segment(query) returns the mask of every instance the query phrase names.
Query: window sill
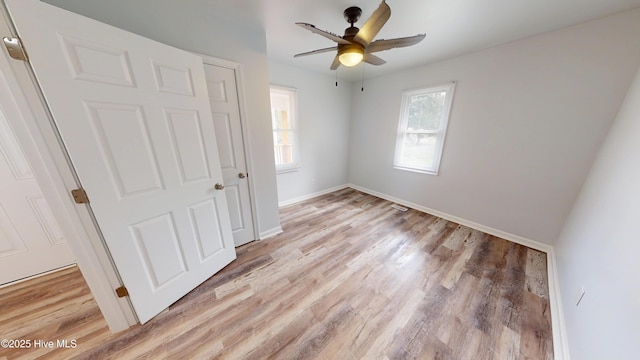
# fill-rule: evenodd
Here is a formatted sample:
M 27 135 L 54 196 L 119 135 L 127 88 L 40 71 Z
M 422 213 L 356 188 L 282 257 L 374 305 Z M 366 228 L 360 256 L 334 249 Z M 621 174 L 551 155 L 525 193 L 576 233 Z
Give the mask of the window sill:
M 280 169 L 276 169 L 276 175 L 284 174 L 286 173 L 297 172 L 301 167 L 299 166 L 295 166 L 297 167 L 286 168 Z
M 437 176 L 438 174 L 438 170 L 429 170 L 413 168 L 395 165 L 393 166 L 395 169 L 412 172 L 425 174 Z

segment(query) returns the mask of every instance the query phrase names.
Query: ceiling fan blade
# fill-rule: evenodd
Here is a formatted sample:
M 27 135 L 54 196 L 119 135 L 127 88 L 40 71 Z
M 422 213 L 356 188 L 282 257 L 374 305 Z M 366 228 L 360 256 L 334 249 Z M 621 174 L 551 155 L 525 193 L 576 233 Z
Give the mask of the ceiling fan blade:
M 391 14 L 391 10 L 384 0 L 383 0 L 379 6 L 358 32 L 354 38 L 354 40 L 365 46 L 365 47 L 371 43 L 380 30 L 388 20 Z
M 409 37 L 391 39 L 385 40 L 383 39 L 372 42 L 366 49 L 367 53 L 371 53 L 386 50 L 394 48 L 411 46 L 416 44 L 420 42 L 425 38 L 425 34 L 421 34 Z
M 333 41 L 334 41 L 339 44 L 351 44 L 351 42 L 342 38 L 342 37 L 336 34 L 316 28 L 314 25 L 306 23 L 301 22 L 297 22 L 296 25 L 297 25 L 312 32 L 320 35 Z
M 338 55 L 336 55 L 330 67 L 330 70 L 336 70 L 340 65 L 339 59 Z
M 337 51 L 337 47 L 338 46 L 334 47 L 319 49 L 307 52 L 301 53 L 294 55 L 294 57 L 298 57 L 305 56 L 322 53 L 333 51 Z
M 368 53 L 366 54 L 365 55 L 363 61 L 370 64 L 375 65 L 382 65 L 386 63 L 386 61 L 372 54 Z

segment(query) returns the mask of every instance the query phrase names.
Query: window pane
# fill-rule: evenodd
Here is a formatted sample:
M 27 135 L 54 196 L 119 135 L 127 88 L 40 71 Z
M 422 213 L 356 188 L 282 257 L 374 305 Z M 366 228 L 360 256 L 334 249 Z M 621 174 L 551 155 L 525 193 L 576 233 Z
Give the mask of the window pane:
M 286 94 L 276 93 L 271 92 L 272 123 L 273 129 L 287 129 L 291 128 L 290 109 L 290 95 Z
M 403 166 L 422 169 L 429 169 L 433 167 L 434 163 L 437 140 L 437 134 L 425 134 L 407 133 L 404 138 L 402 146 L 401 163 Z
M 276 166 L 291 164 L 294 162 L 293 155 L 293 132 L 289 131 L 274 131 L 274 149 Z
M 274 109 L 272 118 L 273 124 L 273 129 L 290 129 L 291 127 L 290 122 L 290 118 L 289 114 L 287 110 Z
M 296 110 L 297 106 L 297 92 L 293 89 L 274 86 L 270 86 L 270 93 L 271 109 L 275 162 L 277 172 L 292 171 L 298 168 L 300 158 L 298 146 L 299 142 L 297 136 L 297 114 Z
M 446 91 L 439 91 L 435 92 L 409 96 L 407 130 L 438 130 L 441 125 L 442 116 L 444 109 L 446 95 Z
M 451 82 L 427 88 L 404 91 L 402 95 L 402 106 L 399 118 L 394 166 L 400 169 L 427 173 L 437 175 L 443 150 L 446 131 L 455 83 Z

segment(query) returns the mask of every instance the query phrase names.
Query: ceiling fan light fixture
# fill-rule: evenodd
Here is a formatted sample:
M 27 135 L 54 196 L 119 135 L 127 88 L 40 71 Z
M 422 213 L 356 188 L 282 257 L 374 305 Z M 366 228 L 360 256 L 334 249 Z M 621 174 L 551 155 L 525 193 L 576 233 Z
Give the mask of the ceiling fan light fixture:
M 338 56 L 339 62 L 343 65 L 347 67 L 352 67 L 357 65 L 362 61 L 364 57 L 364 52 L 362 48 L 356 47 L 349 47 L 340 52 Z
M 350 26 L 346 28 L 343 36 L 319 29 L 315 25 L 302 22 L 296 22 L 297 25 L 311 32 L 322 36 L 336 43 L 337 46 L 295 54 L 294 57 L 298 57 L 328 52 L 338 50 L 330 66 L 330 70 L 337 70 L 340 65 L 347 67 L 353 67 L 363 62 L 373 65 L 384 65 L 386 61 L 372 54 L 374 53 L 395 48 L 411 46 L 416 44 L 424 39 L 425 34 L 421 34 L 402 38 L 373 40 L 391 16 L 391 10 L 386 1 L 382 0 L 378 7 L 360 28 L 354 25 L 360 18 L 362 11 L 359 7 L 353 6 L 346 9 L 343 14 Z

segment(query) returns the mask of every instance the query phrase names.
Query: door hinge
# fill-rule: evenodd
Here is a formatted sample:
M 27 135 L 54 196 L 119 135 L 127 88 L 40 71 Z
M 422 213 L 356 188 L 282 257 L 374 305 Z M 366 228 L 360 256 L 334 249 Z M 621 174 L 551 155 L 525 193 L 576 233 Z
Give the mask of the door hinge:
M 12 58 L 17 60 L 28 61 L 28 57 L 21 41 L 19 38 L 11 37 L 3 37 L 3 41 L 7 50 L 9 54 Z
M 89 203 L 89 199 L 84 189 L 80 188 L 71 191 L 72 197 L 73 195 L 74 201 L 78 204 L 84 204 Z
M 115 291 L 118 297 L 121 298 L 129 295 L 128 291 L 124 286 L 118 287 L 120 288 L 115 289 Z

